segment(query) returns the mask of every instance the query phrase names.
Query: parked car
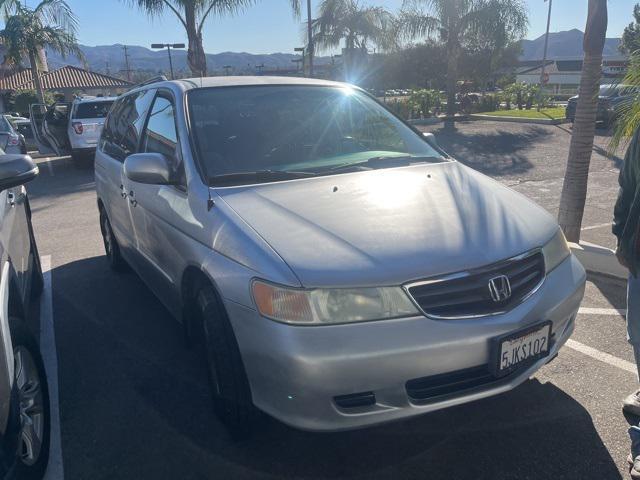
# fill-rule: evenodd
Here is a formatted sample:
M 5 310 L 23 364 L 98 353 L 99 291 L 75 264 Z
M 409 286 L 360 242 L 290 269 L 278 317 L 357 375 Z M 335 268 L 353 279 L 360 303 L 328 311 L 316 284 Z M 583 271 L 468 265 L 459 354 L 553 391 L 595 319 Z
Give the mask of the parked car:
M 46 468 L 49 454 L 49 401 L 46 375 L 38 345 L 27 323 L 33 305 L 38 299 L 43 288 L 43 278 L 31 221 L 31 212 L 26 191 L 23 185 L 37 176 L 38 168 L 28 155 L 0 155 L 0 301 L 4 306 L 0 311 L 0 402 L 0 478 L 23 480 L 41 478 Z
M 25 145 L 25 149 L 28 151 L 38 150 L 38 146 L 36 140 L 34 136 L 32 127 L 31 123 L 29 119 L 12 119 L 11 121 L 17 133 L 23 137 Z
M 621 85 L 607 84 L 600 87 L 598 98 L 596 121 L 598 123 L 602 123 L 605 128 L 609 127 L 623 110 L 626 104 L 627 106 L 636 99 L 639 92 L 637 87 L 625 85 Z M 566 108 L 566 118 L 572 122 L 575 120 L 575 115 L 578 99 L 578 95 L 569 98 Z
M 255 407 L 296 428 L 319 431 L 351 429 L 428 412 L 498 394 L 516 387 L 552 358 L 571 335 L 585 286 L 585 270 L 571 253 L 558 224 L 545 210 L 508 188 L 448 157 L 432 138 L 414 130 L 357 87 L 322 80 L 268 77 L 220 77 L 150 83 L 134 89 L 117 100 L 109 114 L 96 154 L 95 173 L 100 223 L 108 262 L 114 270 L 130 265 L 183 325 L 189 339 L 204 344 L 216 411 L 233 433 L 249 432 Z
M 0 148 L 3 153 L 12 154 L 26 154 L 27 151 L 24 137 L 19 133 L 5 115 L 0 115 Z
M 59 156 L 70 155 L 74 161 L 82 161 L 88 158 L 93 158 L 98 140 L 102 130 L 105 118 L 115 99 L 114 97 L 78 97 L 72 103 L 58 102 L 49 107 L 42 104 L 31 105 L 30 111 L 33 129 L 41 154 L 54 153 Z

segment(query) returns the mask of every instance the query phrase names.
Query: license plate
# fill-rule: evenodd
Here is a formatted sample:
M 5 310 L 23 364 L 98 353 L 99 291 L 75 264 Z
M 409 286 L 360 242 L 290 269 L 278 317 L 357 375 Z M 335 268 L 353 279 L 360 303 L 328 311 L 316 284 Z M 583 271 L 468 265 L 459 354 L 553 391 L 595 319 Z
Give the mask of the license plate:
M 495 359 L 493 363 L 493 373 L 497 376 L 503 376 L 525 366 L 529 365 L 539 359 L 545 357 L 549 354 L 551 335 L 551 322 L 548 321 L 529 328 L 494 339 L 493 358 Z

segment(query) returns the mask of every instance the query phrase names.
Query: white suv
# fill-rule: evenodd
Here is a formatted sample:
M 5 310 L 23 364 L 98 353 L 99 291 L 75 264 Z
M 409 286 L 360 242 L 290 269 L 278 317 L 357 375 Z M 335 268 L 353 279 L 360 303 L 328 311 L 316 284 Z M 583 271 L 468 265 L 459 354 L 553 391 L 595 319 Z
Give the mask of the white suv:
M 42 104 L 31 105 L 31 117 L 32 125 L 40 153 L 47 154 L 54 153 L 61 156 L 70 154 L 74 160 L 79 160 L 89 157 L 93 158 L 98 140 L 102 131 L 104 121 L 116 97 L 78 97 L 72 103 L 58 102 L 48 107 Z

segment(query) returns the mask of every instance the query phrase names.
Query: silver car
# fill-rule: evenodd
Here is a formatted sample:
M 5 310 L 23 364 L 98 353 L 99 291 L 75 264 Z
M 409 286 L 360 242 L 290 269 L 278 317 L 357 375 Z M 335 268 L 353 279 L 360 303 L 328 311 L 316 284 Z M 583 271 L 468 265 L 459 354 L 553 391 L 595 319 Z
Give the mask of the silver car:
M 57 102 L 49 107 L 43 104 L 34 104 L 30 107 L 32 129 L 40 154 L 54 154 L 59 156 L 70 155 L 75 162 L 81 163 L 86 159 L 92 160 L 104 124 L 104 120 L 116 97 L 78 97 L 72 103 L 66 102 Z
M 0 478 L 21 480 L 42 478 L 48 462 L 50 425 L 48 391 L 45 370 L 39 347 L 30 328 L 44 284 L 40 262 L 32 225 L 29 199 L 24 184 L 34 179 L 38 173 L 38 168 L 29 155 L 6 155 L 0 150 L 0 306 L 0 402 Z
M 216 410 L 234 434 L 248 433 L 255 408 L 297 428 L 318 431 L 349 429 L 412 416 L 495 395 L 516 387 L 553 358 L 572 333 L 585 285 L 585 270 L 571 253 L 555 219 L 530 200 L 448 157 L 432 138 L 412 129 L 359 88 L 323 80 L 258 77 L 223 77 L 152 83 L 138 87 L 118 100 L 110 112 L 96 153 L 95 174 L 101 227 L 109 263 L 115 270 L 131 266 L 184 326 L 188 339 L 205 347 Z

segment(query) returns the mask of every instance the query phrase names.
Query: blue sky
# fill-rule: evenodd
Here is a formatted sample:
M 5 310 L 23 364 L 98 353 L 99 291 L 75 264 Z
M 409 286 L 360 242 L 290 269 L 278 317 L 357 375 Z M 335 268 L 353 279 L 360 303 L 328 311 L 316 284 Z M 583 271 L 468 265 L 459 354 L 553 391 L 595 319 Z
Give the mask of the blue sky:
M 291 52 L 301 41 L 301 22 L 292 17 L 288 0 L 262 0 L 237 17 L 211 18 L 205 27 L 204 36 L 205 49 L 209 54 L 224 51 L 243 51 L 254 53 Z M 79 41 L 87 45 L 102 45 L 116 43 L 147 46 L 153 42 L 186 42 L 183 29 L 170 12 L 160 18 L 150 19 L 137 9 L 128 6 L 126 0 L 66 0 L 80 19 Z M 554 0 L 551 27 L 551 31 L 568 30 L 574 28 L 584 30 L 588 0 Z M 608 4 L 609 12 L 608 37 L 620 36 L 624 28 L 631 20 L 631 14 L 635 0 L 610 0 Z M 525 0 L 529 8 L 530 22 L 528 38 L 535 38 L 544 33 L 546 20 L 547 4 L 542 0 Z M 384 6 L 392 11 L 398 10 L 403 0 L 362 0 L 368 3 Z M 33 6 L 39 0 L 26 0 L 28 5 Z M 312 4 L 317 5 L 321 0 L 313 0 Z

